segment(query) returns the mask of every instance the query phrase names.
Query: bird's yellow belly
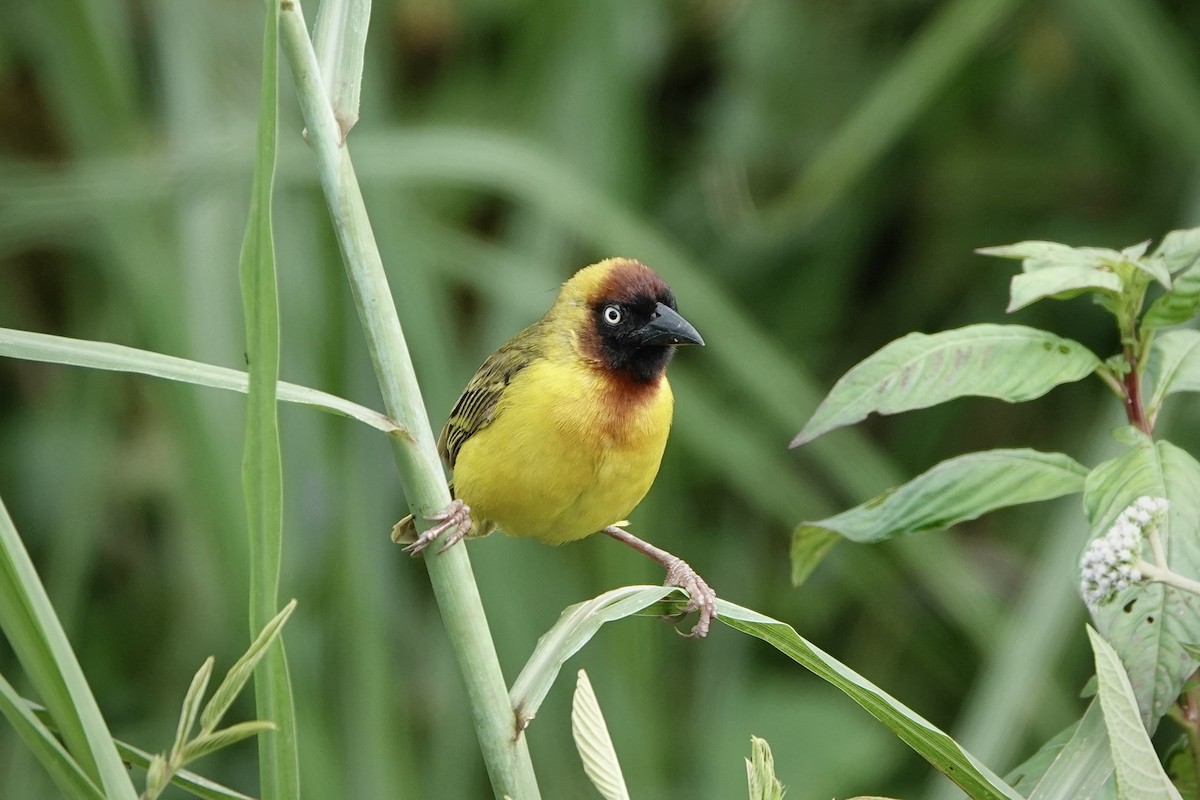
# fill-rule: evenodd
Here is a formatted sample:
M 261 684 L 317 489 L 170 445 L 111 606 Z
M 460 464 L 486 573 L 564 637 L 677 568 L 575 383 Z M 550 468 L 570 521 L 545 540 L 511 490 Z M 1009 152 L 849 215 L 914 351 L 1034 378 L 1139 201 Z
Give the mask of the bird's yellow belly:
M 527 367 L 508 386 L 494 420 L 464 443 L 455 464 L 455 494 L 471 507 L 476 526 L 485 530 L 489 521 L 511 535 L 534 537 L 555 544 L 581 538 L 626 518 L 646 494 L 657 474 L 671 421 L 673 399 L 665 378 L 636 403 L 613 403 L 599 377 L 584 365 L 563 367 L 542 360 Z

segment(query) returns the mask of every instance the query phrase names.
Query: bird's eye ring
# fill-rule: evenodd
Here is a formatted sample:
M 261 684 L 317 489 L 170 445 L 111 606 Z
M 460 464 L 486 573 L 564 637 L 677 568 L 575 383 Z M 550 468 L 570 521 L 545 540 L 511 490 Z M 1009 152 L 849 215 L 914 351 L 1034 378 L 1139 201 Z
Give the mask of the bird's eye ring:
M 620 309 L 615 305 L 607 305 L 603 312 L 603 317 L 606 323 L 610 325 L 617 325 L 622 320 L 622 314 Z

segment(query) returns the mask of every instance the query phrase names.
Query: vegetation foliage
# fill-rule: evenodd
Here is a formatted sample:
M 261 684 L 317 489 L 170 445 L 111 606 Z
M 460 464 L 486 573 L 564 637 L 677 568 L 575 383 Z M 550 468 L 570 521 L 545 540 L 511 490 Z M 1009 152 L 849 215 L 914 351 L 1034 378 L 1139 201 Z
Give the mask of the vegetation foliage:
M 1074 578 L 1079 551 L 1141 494 L 1148 464 L 1185 476 L 1200 430 L 1185 409 L 1197 384 L 1191 327 L 1142 334 L 1192 317 L 1195 274 L 1165 240 L 1139 252 L 1119 247 L 1195 223 L 1200 66 L 1188 45 L 1200 27 L 1191 5 L 1104 0 L 858 3 L 377 3 L 372 11 L 359 117 L 349 145 L 431 420 L 438 424 L 481 357 L 543 310 L 561 279 L 603 255 L 637 256 L 663 273 L 710 346 L 672 365 L 678 418 L 659 481 L 631 523 L 695 565 L 725 598 L 778 619 L 731 620 L 807 665 L 852 665 L 844 685 L 904 699 L 913 740 L 940 743 L 928 719 L 998 773 L 1034 754 L 1008 781 L 1023 794 L 1076 778 L 1048 771 L 1049 757 L 1071 754 L 1076 774 L 1095 778 L 1096 738 L 1130 722 L 1130 693 L 1144 723 L 1167 715 L 1191 656 L 1160 686 L 1125 660 L 1129 692 L 1102 647 L 1090 649 Z M 237 273 L 255 164 L 264 28 L 259 5 L 50 1 L 17 5 L 0 34 L 0 327 L 115 344 L 241 371 L 250 352 Z M 0 358 L 0 494 L 15 524 L 0 523 L 10 553 L 18 531 L 64 632 L 28 631 L 49 652 L 69 642 L 112 735 L 152 751 L 166 748 L 178 728 L 180 690 L 206 655 L 231 664 L 273 611 L 246 627 L 253 583 L 241 473 L 248 405 L 234 393 Z M 308 797 L 480 796 L 489 791 L 470 712 L 424 567 L 400 557 L 386 533 L 406 509 L 384 435 L 351 419 L 280 406 L 283 553 L 278 595 L 300 600 L 284 632 L 296 719 L 299 781 Z M 605 625 L 571 663 L 592 677 L 631 797 L 744 797 L 746 741 L 763 736 L 790 796 L 953 796 L 954 789 L 869 715 L 752 639 L 721 631 L 698 645 L 644 619 Z M 282 69 L 273 209 L 284 379 L 355 401 L 338 409 L 359 419 L 382 407 L 286 68 Z M 1020 407 L 972 398 L 831 433 L 789 454 L 784 448 L 838 376 L 889 341 L 908 348 L 966 328 L 1018 334 L 992 344 L 1011 367 L 986 378 L 1008 400 L 1028 399 L 1100 368 L 1112 389 L 1141 374 L 1141 419 L 1120 415 L 1101 381 L 1070 383 Z M 652 567 L 600 540 L 557 549 L 493 536 L 469 547 L 501 665 L 510 684 L 562 609 L 617 586 L 657 581 Z M 55 787 L 120 784 L 118 759 L 48 775 L 40 764 L 57 758 L 42 713 L 19 699 L 36 693 L 57 723 L 68 706 L 86 718 L 59 732 L 72 751 L 95 730 L 87 704 L 54 688 L 75 679 L 16 668 L 18 654 L 0 644 L 0 701 L 20 723 L 0 726 L 0 796 L 51 796 Z M 1010 487 L 985 509 L 958 508 L 928 520 L 896 503 L 835 514 L 917 474 L 935 491 L 943 464 L 963 453 L 995 452 L 1044 478 Z M 558 680 L 526 733 L 545 797 L 590 796 L 570 730 L 572 686 Z M 1026 260 L 1005 321 L 998 302 L 1010 273 L 971 252 L 982 245 L 1032 239 L 1104 246 L 1091 252 L 1054 245 L 1001 253 Z M 245 742 L 209 755 L 195 768 L 223 784 L 258 793 L 257 752 Z M 957 524 L 957 534 L 896 538 L 868 547 L 790 535 L 801 519 L 863 541 L 899 519 L 916 531 Z M 976 517 L 1020 489 L 1023 503 L 1082 490 L 1089 525 L 1072 498 Z M 1125 328 L 1079 299 L 1064 305 L 1034 299 L 1097 291 Z M 1094 620 L 1120 656 L 1123 635 L 1117 606 Z M 983 462 L 963 467 L 990 488 L 1006 469 Z M 1095 670 L 1103 715 L 1077 699 Z M 1165 751 L 1182 729 L 1163 721 L 1154 740 Z M 788 551 L 827 554 L 800 562 L 792 588 Z M 1108 431 L 1127 422 L 1143 432 L 1117 442 Z M 1137 273 L 1096 267 L 1116 257 Z M 1038 351 L 1063 363 L 1034 370 Z

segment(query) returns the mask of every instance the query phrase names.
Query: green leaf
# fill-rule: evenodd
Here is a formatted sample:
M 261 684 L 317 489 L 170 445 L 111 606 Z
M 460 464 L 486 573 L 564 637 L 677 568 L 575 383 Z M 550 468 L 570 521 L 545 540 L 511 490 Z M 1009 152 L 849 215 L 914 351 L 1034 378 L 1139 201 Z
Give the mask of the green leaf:
M 1172 231 L 1165 235 L 1159 246 L 1155 249 L 1153 256 L 1162 260 L 1169 272 L 1173 274 L 1189 268 L 1200 262 L 1200 227 L 1195 228 Z
M 0 355 L 27 360 L 146 375 L 174 381 L 244 393 L 248 391 L 248 376 L 245 372 L 109 343 L 75 339 L 0 327 Z M 403 429 L 385 415 L 331 394 L 281 381 L 278 385 L 278 400 L 299 404 L 358 420 L 386 433 L 403 433 Z
M 265 732 L 275 731 L 278 727 L 271 721 L 253 720 L 235 724 L 226 728 L 211 733 L 200 735 L 188 743 L 183 751 L 185 763 L 190 763 L 214 752 L 243 740 Z
M 1056 266 L 1015 275 L 1010 283 L 1010 301 L 1005 311 L 1011 313 L 1044 298 L 1068 299 L 1089 291 L 1103 292 L 1115 298 L 1123 288 L 1122 280 L 1112 271 L 1080 266 Z
M 1057 753 L 1042 775 L 1037 776 L 1031 791 L 1027 791 L 1028 800 L 1099 800 L 1115 796 L 1115 783 L 1113 779 L 1113 762 L 1107 733 L 1099 701 L 1092 701 L 1077 724 L 1072 726 L 1069 738 Z M 1026 789 L 1026 780 L 1022 779 L 1018 788 Z
M 786 790 L 775 774 L 773 756 L 767 740 L 751 735 L 752 757 L 746 760 L 747 775 L 749 792 L 749 800 L 783 800 Z
M 942 462 L 905 484 L 838 515 L 799 526 L 796 537 L 817 538 L 824 532 L 835 533 L 857 542 L 875 542 L 898 536 L 946 528 L 999 508 L 1051 499 L 1082 491 L 1088 470 L 1067 455 L 1023 449 L 993 450 L 963 455 Z
M 763 640 L 848 695 L 975 800 L 1021 800 L 1021 796 L 946 734 L 848 667 L 805 640 L 786 624 L 723 600 L 718 600 L 719 619 L 728 626 Z
M 251 633 L 258 634 L 278 613 L 278 591 L 282 553 L 282 472 L 276 391 L 280 361 L 279 320 L 272 208 L 277 139 L 279 3 L 269 3 L 264 26 L 262 76 L 254 167 L 247 224 L 239 261 L 240 284 L 245 318 L 249 377 L 242 477 L 248 524 L 250 579 L 249 617 Z M 257 716 L 278 726 L 278 734 L 259 743 L 259 772 L 263 796 L 275 800 L 296 800 L 300 795 L 295 709 L 283 642 L 268 650 L 263 668 L 254 671 Z
M 1142 720 L 1132 686 L 1116 652 L 1091 626 L 1087 626 L 1087 633 L 1094 652 L 1099 688 L 1099 697 L 1108 734 L 1117 777 L 1118 793 L 1121 800 L 1183 800 L 1163 770 Z
M 2 502 L 0 502 L 0 628 L 24 670 L 25 675 L 49 710 L 67 749 L 78 766 L 109 800 L 134 799 L 136 792 L 112 742 L 112 738 L 85 677 L 30 558 Z
M 1119 654 L 1138 701 L 1145 727 L 1151 731 L 1177 698 L 1186 680 L 1199 664 L 1181 645 L 1200 641 L 1200 599 L 1182 590 L 1156 583 L 1133 586 L 1120 593 L 1113 602 L 1099 607 L 1092 614 L 1095 626 Z M 1098 465 L 1087 478 L 1083 502 L 1090 525 L 1090 539 L 1103 535 L 1125 508 L 1142 495 L 1168 498 L 1170 506 L 1162 535 L 1168 566 L 1174 571 L 1193 579 L 1200 579 L 1200 539 L 1194 535 L 1196 522 L 1200 517 L 1200 465 L 1191 455 L 1166 441 L 1154 442 L 1144 436 L 1123 455 Z
M 176 735 L 171 751 L 173 755 L 181 753 L 191 733 L 214 667 L 214 659 L 211 655 L 205 660 L 193 679 L 183 701 L 181 713 Z
M 4 677 L 0 674 L 0 713 L 8 720 L 14 731 L 36 758 L 65 797 L 83 800 L 104 800 L 101 791 L 83 771 L 54 734 L 35 714 Z
M 981 248 L 975 251 L 983 255 L 1022 260 L 1022 268 L 1024 272 L 1032 272 L 1063 267 L 1086 268 L 1096 268 L 1102 265 L 1112 265 L 1124 259 L 1124 255 L 1117 251 L 1108 249 L 1085 247 L 1078 248 L 1056 242 L 1040 241 L 1026 241 L 1010 245 Z
M 1175 276 L 1171 289 L 1160 296 L 1151 304 L 1141 319 L 1140 324 L 1143 329 L 1155 329 L 1182 323 L 1192 319 L 1200 308 L 1200 262 L 1193 262 L 1191 266 Z
M 1166 396 L 1181 391 L 1200 391 L 1200 331 L 1189 329 L 1179 329 L 1165 332 L 1155 337 L 1151 343 L 1143 371 L 1143 388 L 1146 398 L 1146 412 L 1151 420 L 1156 416 Z
M 836 533 L 825 528 L 810 524 L 801 524 L 794 530 L 790 551 L 792 566 L 792 582 L 794 587 L 802 584 L 834 545 L 841 541 L 841 537 Z
M 862 420 L 871 413 L 890 414 L 934 405 L 963 396 L 987 396 L 1015 403 L 1039 397 L 1057 385 L 1082 379 L 1101 365 L 1095 355 L 1078 343 L 1044 331 L 1017 325 L 979 324 L 931 335 L 912 333 L 890 343 L 843 375 L 790 446 L 802 445 L 829 431 Z
M 683 595 L 682 590 L 661 586 L 627 586 L 610 591 L 588 601 L 571 606 L 564 610 L 555 625 L 540 638 L 532 654 L 510 690 L 510 699 L 519 730 L 523 730 L 532 721 L 566 660 L 580 650 L 604 624 L 635 614 L 673 594 Z
M 202 733 L 211 733 L 219 724 L 224 715 L 253 673 L 255 668 L 281 632 L 283 626 L 295 609 L 297 602 L 294 598 L 265 626 L 243 656 L 232 666 L 204 709 L 200 717 Z
M 602 713 L 585 670 L 579 670 L 572 706 L 572 734 L 583 763 L 585 773 L 605 800 L 630 800 L 617 756 Z

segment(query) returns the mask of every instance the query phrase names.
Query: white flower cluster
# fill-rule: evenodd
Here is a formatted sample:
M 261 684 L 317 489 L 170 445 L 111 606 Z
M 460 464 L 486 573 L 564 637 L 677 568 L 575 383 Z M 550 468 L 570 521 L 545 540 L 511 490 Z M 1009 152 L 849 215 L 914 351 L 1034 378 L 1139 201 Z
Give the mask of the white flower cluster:
M 1088 607 L 1093 610 L 1112 601 L 1119 592 L 1141 581 L 1143 576 L 1137 566 L 1141 558 L 1143 535 L 1159 526 L 1168 508 L 1167 498 L 1142 496 L 1121 512 L 1117 519 L 1104 535 L 1093 540 L 1081 556 L 1081 592 Z

